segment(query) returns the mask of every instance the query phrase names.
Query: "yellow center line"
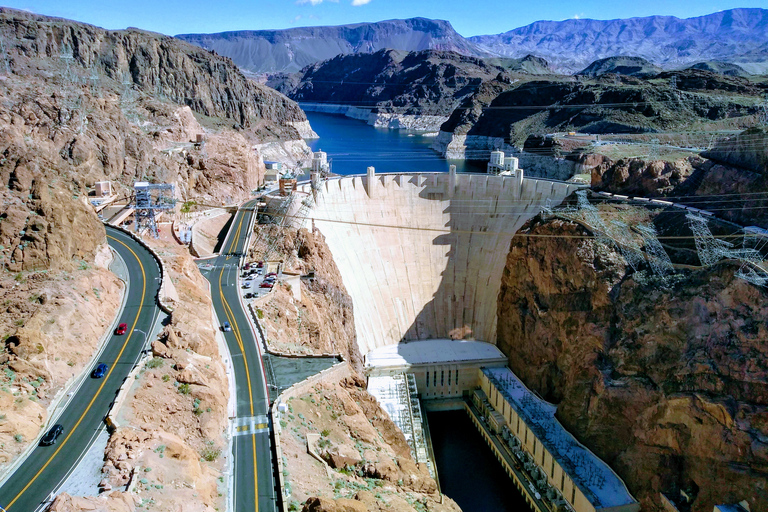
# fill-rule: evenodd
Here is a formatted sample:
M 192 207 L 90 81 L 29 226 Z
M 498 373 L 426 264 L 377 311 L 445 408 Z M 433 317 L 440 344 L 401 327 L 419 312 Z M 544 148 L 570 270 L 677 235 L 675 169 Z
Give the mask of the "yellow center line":
M 220 299 L 224 308 L 225 315 L 230 322 L 232 328 L 243 357 L 242 357 L 246 374 L 246 380 L 249 396 L 250 416 L 254 415 L 253 395 L 248 362 L 245 352 L 243 342 L 235 316 L 224 296 L 222 284 L 224 265 L 222 265 L 219 278 L 219 285 Z M 254 484 L 254 488 L 256 495 L 254 502 L 256 512 L 259 510 L 258 501 L 258 477 L 255 438 L 255 433 L 251 435 L 253 464 Z M 230 254 L 236 246 L 242 229 L 243 221 L 245 215 L 243 214 L 240 219 L 239 224 L 229 248 Z M 231 259 L 228 255 L 225 260 Z M 237 289 L 235 293 L 240 293 Z
M 128 344 L 135 328 L 142 311 L 142 305 L 144 301 L 146 289 L 146 276 L 144 268 L 137 254 L 129 247 L 125 243 L 110 235 L 106 236 L 126 247 L 135 257 L 141 269 L 143 283 L 142 286 L 142 294 L 139 308 L 132 326 L 118 355 L 95 394 L 89 403 L 87 407 L 71 430 L 55 451 L 41 468 L 5 508 L 7 511 L 22 496 L 58 454 L 79 426 L 87 414 L 106 384 L 112 372 L 117 364 Z

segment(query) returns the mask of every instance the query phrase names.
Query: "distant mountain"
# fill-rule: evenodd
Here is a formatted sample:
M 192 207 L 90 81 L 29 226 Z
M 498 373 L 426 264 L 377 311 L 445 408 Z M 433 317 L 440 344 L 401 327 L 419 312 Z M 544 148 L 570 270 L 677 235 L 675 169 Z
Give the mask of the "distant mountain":
M 519 57 L 530 54 L 538 55 L 563 71 L 574 72 L 584 68 L 595 60 L 618 55 L 630 55 L 642 57 L 666 68 L 682 67 L 701 61 L 717 60 L 741 64 L 751 72 L 768 71 L 768 9 L 729 9 L 704 16 L 686 19 L 664 16 L 611 20 L 572 19 L 563 21 L 541 21 L 497 35 L 474 36 L 468 39 L 483 50 L 500 56 Z
M 623 75 L 645 78 L 656 75 L 662 71 L 662 68 L 640 57 L 618 56 L 597 60 L 576 74 L 593 77 L 598 77 L 609 73 Z
M 409 52 L 394 50 L 382 50 L 369 54 L 341 55 L 305 68 L 298 74 L 271 76 L 267 84 L 299 102 L 312 102 L 370 107 L 377 112 L 391 112 L 403 114 L 448 116 L 466 98 L 475 92 L 481 83 L 498 78 L 511 83 L 510 73 L 547 74 L 550 70 L 546 62 L 536 57 L 517 59 L 494 58 L 484 59 L 446 51 L 428 50 Z
M 745 69 L 738 65 L 726 62 L 716 61 L 706 61 L 697 63 L 689 67 L 689 69 L 693 69 L 707 71 L 728 76 L 747 77 L 750 75 Z
M 488 55 L 457 33 L 448 21 L 419 18 L 402 20 L 391 20 L 378 22 L 326 27 L 308 27 L 280 30 L 240 31 L 211 34 L 183 34 L 176 37 L 231 58 L 240 67 L 251 72 L 296 72 L 308 65 L 333 58 L 338 55 L 358 53 L 372 53 L 382 49 L 417 51 L 430 49 L 448 51 L 466 55 Z

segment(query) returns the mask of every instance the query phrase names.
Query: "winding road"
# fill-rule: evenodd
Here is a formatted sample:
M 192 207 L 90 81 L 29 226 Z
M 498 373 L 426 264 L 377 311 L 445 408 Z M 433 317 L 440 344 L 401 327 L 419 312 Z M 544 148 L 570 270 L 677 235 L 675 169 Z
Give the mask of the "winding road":
M 213 266 L 202 274 L 211 282 L 211 294 L 215 312 L 220 323 L 228 321 L 233 330 L 223 333 L 231 356 L 236 386 L 236 413 L 234 435 L 234 512 L 277 511 L 277 500 L 270 442 L 269 399 L 261 355 L 255 338 L 239 296 L 241 292 L 238 285 L 239 264 L 246 251 L 257 202 L 253 200 L 242 205 L 236 214 L 222 246 L 221 255 L 205 261 Z
M 106 363 L 109 367 L 107 374 L 101 379 L 86 378 L 71 398 L 56 422 L 63 425 L 64 431 L 54 446 L 36 446 L 0 489 L 0 508 L 13 512 L 32 512 L 40 508 L 65 479 L 91 445 L 100 429 L 122 383 L 136 363 L 147 340 L 145 333 L 150 333 L 160 311 L 157 300 L 160 283 L 160 270 L 152 254 L 128 235 L 111 227 L 106 227 L 109 245 L 124 259 L 130 278 L 126 302 L 119 321 L 128 324 L 128 331 L 123 335 L 111 335 L 98 361 Z

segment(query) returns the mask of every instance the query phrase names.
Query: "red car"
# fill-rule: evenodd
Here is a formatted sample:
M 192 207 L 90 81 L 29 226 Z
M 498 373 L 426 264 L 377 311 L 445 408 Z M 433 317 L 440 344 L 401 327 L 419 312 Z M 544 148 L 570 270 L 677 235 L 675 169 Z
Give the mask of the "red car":
M 271 272 L 265 275 L 267 276 L 264 277 L 270 277 L 277 276 L 277 273 L 275 272 Z
M 123 335 L 126 333 L 127 329 L 127 324 L 125 323 L 120 323 L 115 332 L 116 335 Z
M 273 288 L 273 284 L 268 282 L 265 282 L 260 285 L 260 288 Z
M 263 268 L 264 264 L 264 262 L 263 261 L 259 261 L 256 265 L 256 268 Z
M 246 263 L 244 266 L 244 270 L 249 270 L 251 265 L 249 264 L 251 263 Z

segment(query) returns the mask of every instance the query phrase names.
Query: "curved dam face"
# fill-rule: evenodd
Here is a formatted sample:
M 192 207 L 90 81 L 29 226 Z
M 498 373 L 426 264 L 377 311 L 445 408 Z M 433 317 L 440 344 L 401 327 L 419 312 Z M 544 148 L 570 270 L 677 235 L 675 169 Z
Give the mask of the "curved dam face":
M 353 302 L 358 343 L 362 355 L 375 348 L 411 340 L 439 338 L 461 338 L 496 342 L 497 298 L 511 238 L 523 223 L 538 213 L 547 200 L 557 205 L 579 185 L 509 176 L 434 173 L 385 175 L 331 179 L 320 184 L 314 206 L 307 216 L 325 237 Z M 299 190 L 310 191 L 309 185 L 303 185 Z

